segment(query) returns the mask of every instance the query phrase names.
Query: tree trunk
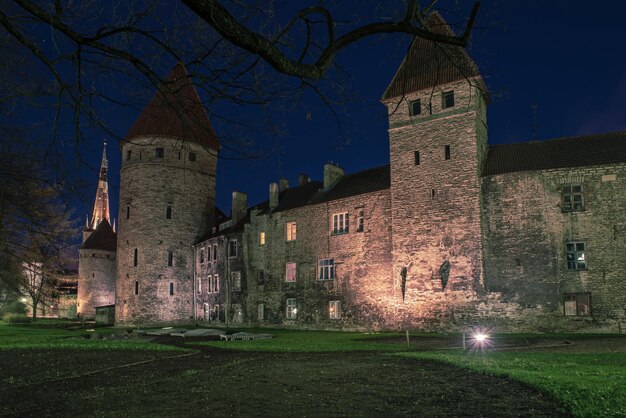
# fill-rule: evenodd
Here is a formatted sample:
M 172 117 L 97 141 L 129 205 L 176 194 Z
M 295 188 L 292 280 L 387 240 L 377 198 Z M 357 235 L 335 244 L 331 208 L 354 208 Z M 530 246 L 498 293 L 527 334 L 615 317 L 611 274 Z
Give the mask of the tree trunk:
M 36 311 L 38 303 L 38 300 L 34 299 L 32 301 L 32 321 L 34 322 L 36 319 Z

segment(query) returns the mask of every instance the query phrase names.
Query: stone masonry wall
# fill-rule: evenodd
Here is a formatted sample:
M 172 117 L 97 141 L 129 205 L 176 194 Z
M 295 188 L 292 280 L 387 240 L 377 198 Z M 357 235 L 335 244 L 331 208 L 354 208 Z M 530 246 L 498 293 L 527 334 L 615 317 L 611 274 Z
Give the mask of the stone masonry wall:
M 78 279 L 79 281 L 77 299 L 77 312 L 81 319 L 95 319 L 95 307 L 115 304 L 116 252 L 91 249 L 83 249 L 79 251 L 79 268 Z
M 189 321 L 193 316 L 193 251 L 192 244 L 207 232 L 213 221 L 215 198 L 215 177 L 216 153 L 195 143 L 169 138 L 140 137 L 132 139 L 132 143 L 124 142 L 122 148 L 122 157 L 117 263 L 116 324 Z M 164 148 L 164 158 L 156 158 L 156 147 Z M 173 265 L 168 267 L 168 250 L 173 252 Z M 166 219 L 167 205 L 172 206 L 171 219 Z M 134 252 L 137 248 L 137 266 L 134 266 Z M 195 162 L 188 159 L 191 152 L 195 153 Z M 135 282 L 139 284 L 135 295 Z M 173 283 L 173 295 L 169 289 Z

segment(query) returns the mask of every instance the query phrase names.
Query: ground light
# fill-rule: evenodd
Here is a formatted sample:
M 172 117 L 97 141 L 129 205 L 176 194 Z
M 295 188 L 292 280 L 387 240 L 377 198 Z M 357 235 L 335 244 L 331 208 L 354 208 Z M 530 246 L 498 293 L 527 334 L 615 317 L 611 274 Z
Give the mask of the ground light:
M 490 348 L 494 348 L 493 347 L 490 330 L 484 329 L 485 328 L 475 327 L 477 328 L 470 329 L 463 332 L 463 349 L 465 350 L 469 348 L 473 350 L 482 350 Z

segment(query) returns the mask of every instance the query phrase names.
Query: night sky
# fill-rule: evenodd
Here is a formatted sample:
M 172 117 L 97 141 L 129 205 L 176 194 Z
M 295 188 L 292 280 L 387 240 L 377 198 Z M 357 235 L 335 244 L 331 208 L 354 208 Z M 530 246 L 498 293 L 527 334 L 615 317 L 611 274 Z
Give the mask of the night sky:
M 488 110 L 489 140 L 490 144 L 526 141 L 533 139 L 533 114 L 530 106 L 536 105 L 536 140 L 626 130 L 626 26 L 622 18 L 626 15 L 626 1 L 562 1 L 483 1 L 469 51 L 481 71 L 492 97 Z M 296 186 L 298 173 L 307 173 L 314 179 L 322 179 L 323 164 L 329 161 L 337 162 L 349 173 L 389 163 L 386 110 L 379 100 L 402 60 L 410 39 L 402 34 L 364 40 L 344 51 L 338 56 L 338 63 L 353 80 L 348 85 L 347 101 L 334 107 L 335 115 L 311 92 L 306 93 L 303 101 L 286 109 L 278 102 L 261 110 L 270 114 L 281 134 L 226 132 L 219 121 L 212 120 L 218 135 L 227 147 L 236 150 L 243 143 L 248 143 L 247 158 L 226 149 L 218 161 L 217 186 L 217 204 L 226 214 L 230 212 L 230 195 L 233 190 L 247 192 L 250 206 L 267 199 L 268 184 L 284 177 Z M 97 168 L 100 160 L 102 139 L 97 134 L 84 150 L 85 163 L 80 165 L 80 174 L 92 184 L 76 200 L 76 214 L 81 217 L 90 212 L 97 183 Z M 120 151 L 115 142 L 109 149 L 109 163 L 112 215 L 117 218 Z M 111 125 L 122 137 L 139 112 L 138 108 L 110 115 Z M 259 108 L 217 102 L 210 105 L 222 108 L 233 117 L 243 121 L 259 113 Z M 441 2 L 444 16 L 450 23 L 461 22 L 461 14 L 469 15 L 469 7 L 446 14 L 445 5 L 454 5 L 458 2 Z

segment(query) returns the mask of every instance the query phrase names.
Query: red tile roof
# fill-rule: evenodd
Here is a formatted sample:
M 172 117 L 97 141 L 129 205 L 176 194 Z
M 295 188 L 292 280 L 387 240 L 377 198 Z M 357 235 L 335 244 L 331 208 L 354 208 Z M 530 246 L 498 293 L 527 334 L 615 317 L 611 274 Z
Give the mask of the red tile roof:
M 391 82 L 383 94 L 382 100 L 388 99 L 440 85 L 473 77 L 480 76 L 477 66 L 462 47 L 440 43 L 416 37 L 413 41 L 406 56 L 400 66 Z M 435 12 L 428 17 L 426 25 L 431 32 L 451 36 L 455 36 L 454 32 L 441 16 Z M 480 80 L 480 87 L 487 94 Z
M 186 68 L 182 63 L 178 63 L 171 72 L 166 81 L 137 119 L 125 136 L 126 141 L 137 136 L 156 135 L 186 139 L 203 145 L 216 150 L 220 149 L 219 141 L 212 127 L 205 109 L 202 104 L 197 92 L 192 83 Z
M 96 229 L 82 245 L 80 249 L 94 249 L 114 252 L 116 251 L 117 237 L 107 219 L 101 221 Z

